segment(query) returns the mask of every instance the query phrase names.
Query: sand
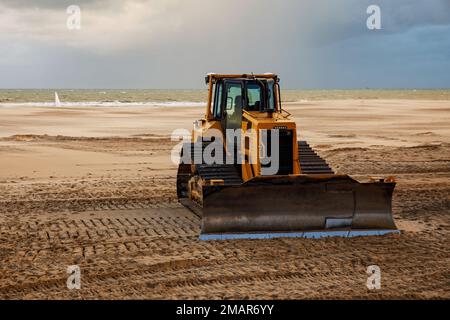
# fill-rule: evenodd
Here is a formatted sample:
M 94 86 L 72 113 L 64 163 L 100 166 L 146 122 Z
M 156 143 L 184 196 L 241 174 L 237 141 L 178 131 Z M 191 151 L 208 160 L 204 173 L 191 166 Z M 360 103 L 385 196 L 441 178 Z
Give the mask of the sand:
M 177 203 L 175 189 L 176 166 L 169 160 L 174 143 L 170 139 L 171 132 L 178 128 L 190 129 L 192 122 L 201 116 L 203 109 L 197 107 L 157 108 L 142 107 L 84 108 L 17 107 L 0 109 L 0 298 L 11 299 L 37 298 L 114 299 L 191 299 L 195 298 L 268 299 L 325 299 L 450 298 L 449 282 L 450 186 L 450 101 L 384 100 L 338 100 L 285 104 L 298 124 L 301 138 L 307 140 L 339 173 L 350 173 L 358 177 L 395 175 L 398 181 L 393 204 L 394 215 L 401 235 L 357 238 L 247 240 L 204 242 L 198 240 L 200 219 Z M 381 290 L 369 290 L 366 286 L 368 266 L 376 264 L 382 269 Z M 81 290 L 67 290 L 67 266 L 77 264 L 81 270 Z

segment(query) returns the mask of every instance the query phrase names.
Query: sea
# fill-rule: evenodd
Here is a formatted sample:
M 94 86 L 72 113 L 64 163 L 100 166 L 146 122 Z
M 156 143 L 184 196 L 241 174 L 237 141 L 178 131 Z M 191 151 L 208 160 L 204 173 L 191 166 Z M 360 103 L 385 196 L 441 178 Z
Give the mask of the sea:
M 194 106 L 204 106 L 207 98 L 207 90 L 203 89 L 0 89 L 0 107 L 29 106 L 66 106 L 107 107 L 142 106 L 171 107 Z M 450 100 L 450 89 L 378 89 L 330 90 L 283 90 L 281 94 L 283 102 L 302 102 L 322 100 L 365 99 L 402 99 L 425 100 Z M 57 92 L 57 99 L 54 98 Z

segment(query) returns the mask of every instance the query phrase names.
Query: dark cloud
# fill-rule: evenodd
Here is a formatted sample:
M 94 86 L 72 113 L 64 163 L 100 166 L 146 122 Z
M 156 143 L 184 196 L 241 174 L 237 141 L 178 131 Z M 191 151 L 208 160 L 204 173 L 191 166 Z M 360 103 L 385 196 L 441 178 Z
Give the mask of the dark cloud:
M 425 87 L 429 86 L 450 87 L 450 79 L 446 72 L 450 66 L 450 0 L 343 0 L 339 1 L 319 0 L 245 0 L 212 1 L 208 0 L 94 0 L 46 1 L 2 0 L 0 7 L 11 9 L 17 15 L 14 26 L 0 37 L 0 49 L 6 53 L 0 56 L 0 74 L 0 87 L 163 87 L 202 87 L 202 76 L 207 72 L 264 72 L 268 71 L 280 73 L 287 87 Z M 64 32 L 65 7 L 71 4 L 79 4 L 83 9 L 84 28 L 78 33 Z M 366 8 L 372 4 L 380 5 L 382 15 L 382 30 L 371 31 L 366 28 Z M 49 19 L 38 17 L 26 10 L 38 7 L 49 13 Z M 127 4 L 134 4 L 138 6 L 130 9 Z
M 118 1 L 113 0 L 55 0 L 2 0 L 2 4 L 8 7 L 13 8 L 33 8 L 58 9 L 66 7 L 73 4 L 78 5 L 87 5 L 98 4 L 107 5 L 105 4 Z

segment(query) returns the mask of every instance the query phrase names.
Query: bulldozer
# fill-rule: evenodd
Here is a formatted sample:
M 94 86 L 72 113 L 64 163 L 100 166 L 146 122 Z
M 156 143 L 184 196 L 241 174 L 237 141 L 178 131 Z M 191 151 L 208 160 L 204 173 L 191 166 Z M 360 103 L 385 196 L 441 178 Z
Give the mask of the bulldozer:
M 201 217 L 200 240 L 243 239 L 253 239 L 287 237 L 317 238 L 332 236 L 346 237 L 380 235 L 398 232 L 392 217 L 392 196 L 396 183 L 394 177 L 378 178 L 369 177 L 366 181 L 360 182 L 346 174 L 336 174 L 328 164 L 300 135 L 290 113 L 282 107 L 280 80 L 276 74 L 220 74 L 210 73 L 205 77 L 208 93 L 205 117 L 195 122 L 189 142 L 182 144 L 177 177 L 177 194 L 179 202 Z

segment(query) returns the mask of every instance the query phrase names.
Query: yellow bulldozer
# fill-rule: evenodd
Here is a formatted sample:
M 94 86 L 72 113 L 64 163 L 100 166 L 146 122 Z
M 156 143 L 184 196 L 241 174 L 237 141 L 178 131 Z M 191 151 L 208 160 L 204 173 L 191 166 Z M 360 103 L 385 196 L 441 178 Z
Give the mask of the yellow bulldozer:
M 190 142 L 182 145 L 177 178 L 177 193 L 179 201 L 202 218 L 200 239 L 206 240 L 252 238 L 296 237 L 316 238 L 330 236 L 340 236 L 347 237 L 367 235 L 380 235 L 398 232 L 392 217 L 392 196 L 395 185 L 395 178 L 371 178 L 366 182 L 360 182 L 344 174 L 335 174 L 328 164 L 304 141 L 300 139 L 295 123 L 288 112 L 282 108 L 279 79 L 275 74 L 212 74 L 207 74 L 208 96 L 205 118 L 195 122 Z

